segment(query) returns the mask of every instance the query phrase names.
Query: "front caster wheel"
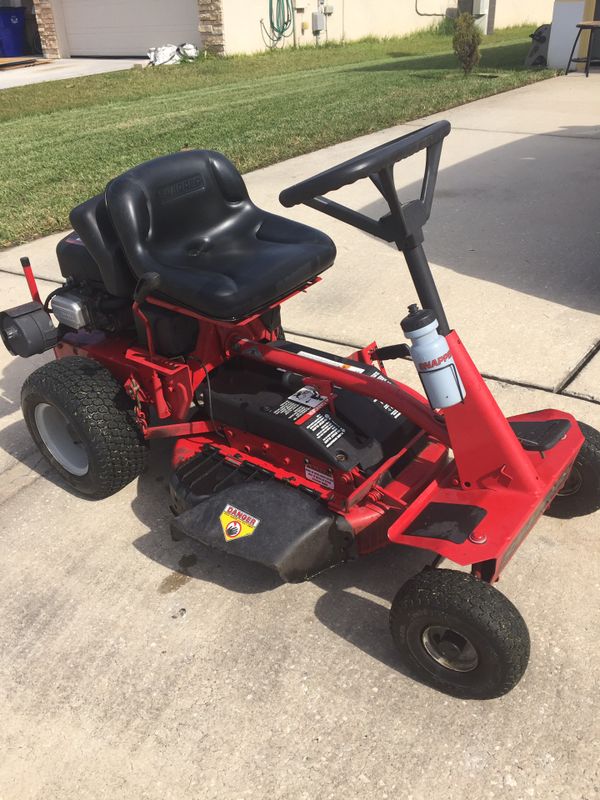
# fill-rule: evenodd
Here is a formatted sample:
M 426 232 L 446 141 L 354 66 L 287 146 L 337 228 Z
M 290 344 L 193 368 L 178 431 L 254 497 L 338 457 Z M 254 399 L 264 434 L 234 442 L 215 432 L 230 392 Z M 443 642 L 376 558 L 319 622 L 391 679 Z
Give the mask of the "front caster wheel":
M 490 699 L 506 694 L 519 682 L 528 664 L 530 649 L 530 640 L 525 622 L 513 604 L 496 589 L 466 573 L 442 569 L 423 571 L 402 586 L 393 601 L 390 614 L 391 633 L 404 665 L 421 681 L 445 693 L 467 699 Z
M 580 429 L 586 439 L 574 463 L 572 470 L 564 485 L 545 512 L 549 516 L 562 519 L 568 519 L 592 513 L 600 508 L 600 432 L 583 422 L 578 422 Z

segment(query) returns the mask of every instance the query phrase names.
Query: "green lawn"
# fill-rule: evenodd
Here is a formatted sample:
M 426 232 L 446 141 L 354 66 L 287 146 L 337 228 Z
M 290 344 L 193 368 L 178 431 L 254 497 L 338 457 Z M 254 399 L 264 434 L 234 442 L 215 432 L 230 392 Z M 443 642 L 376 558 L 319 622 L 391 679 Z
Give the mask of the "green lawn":
M 141 161 L 186 147 L 213 148 L 225 153 L 245 172 L 289 157 L 548 77 L 549 71 L 527 71 L 521 67 L 528 48 L 530 27 L 503 30 L 485 39 L 480 69 L 467 80 L 457 68 L 449 37 L 432 31 L 396 39 L 272 52 L 258 55 L 206 60 L 162 69 L 138 69 L 78 79 L 45 83 L 0 92 L 0 248 L 68 227 L 68 212 L 73 206 L 102 189 L 110 178 Z

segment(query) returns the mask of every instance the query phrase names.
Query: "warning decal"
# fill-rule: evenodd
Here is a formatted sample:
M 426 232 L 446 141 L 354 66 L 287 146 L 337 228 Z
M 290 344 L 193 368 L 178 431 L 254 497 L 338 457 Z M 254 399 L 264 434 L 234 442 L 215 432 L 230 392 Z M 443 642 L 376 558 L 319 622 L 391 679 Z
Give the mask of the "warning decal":
M 303 387 L 293 394 L 289 396 L 288 400 L 302 404 L 310 408 L 320 407 L 324 404 L 325 400 L 314 387 L 308 385 Z
M 335 444 L 339 439 L 343 437 L 345 433 L 345 429 L 334 420 L 331 417 L 327 412 L 319 412 L 313 418 L 304 428 L 315 435 L 316 439 L 320 441 L 328 448 Z
M 305 464 L 305 474 L 307 479 L 327 488 L 332 490 L 336 487 L 331 472 L 327 473 L 309 464 Z
M 229 504 L 227 504 L 219 517 L 224 536 L 226 541 L 231 541 L 252 535 L 259 524 L 260 520 L 253 516 Z
M 317 390 L 311 386 L 305 386 L 284 400 L 279 407 L 272 412 L 276 415 L 284 416 L 296 424 L 300 425 L 310 418 L 322 408 L 327 405 L 327 399 L 321 396 Z

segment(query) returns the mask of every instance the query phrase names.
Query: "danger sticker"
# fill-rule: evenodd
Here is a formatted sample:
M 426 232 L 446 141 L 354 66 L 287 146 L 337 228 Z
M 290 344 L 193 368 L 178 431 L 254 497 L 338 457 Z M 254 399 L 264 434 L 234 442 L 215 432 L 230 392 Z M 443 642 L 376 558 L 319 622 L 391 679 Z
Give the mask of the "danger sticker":
M 259 519 L 227 503 L 219 518 L 226 542 L 246 537 L 251 536 L 260 523 Z

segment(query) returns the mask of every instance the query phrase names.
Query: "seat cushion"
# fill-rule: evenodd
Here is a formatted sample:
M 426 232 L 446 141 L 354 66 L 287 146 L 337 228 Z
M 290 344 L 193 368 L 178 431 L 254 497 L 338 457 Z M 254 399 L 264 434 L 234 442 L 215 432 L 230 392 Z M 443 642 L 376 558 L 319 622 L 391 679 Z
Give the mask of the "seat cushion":
M 333 244 L 327 237 L 311 228 L 272 214 L 265 214 L 262 224 L 256 232 L 252 231 L 245 236 L 222 241 L 209 251 L 198 255 L 197 265 L 162 274 L 159 294 L 171 298 L 208 316 L 226 320 L 239 320 L 265 308 L 306 284 L 333 263 L 335 252 Z
M 106 191 L 106 204 L 129 264 L 138 277 L 156 271 L 161 279 L 157 294 L 191 308 L 208 317 L 233 321 L 242 319 L 265 308 L 305 285 L 333 263 L 336 251 L 330 238 L 315 229 L 261 210 L 251 202 L 241 176 L 225 157 L 212 151 L 186 151 L 150 161 L 131 170 L 110 183 Z

